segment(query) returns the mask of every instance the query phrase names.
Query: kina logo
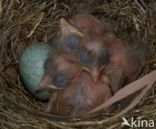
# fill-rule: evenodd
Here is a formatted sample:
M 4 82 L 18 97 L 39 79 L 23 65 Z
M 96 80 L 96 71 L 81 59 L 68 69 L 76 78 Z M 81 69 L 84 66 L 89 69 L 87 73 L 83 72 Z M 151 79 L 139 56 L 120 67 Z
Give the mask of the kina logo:
M 123 122 L 121 123 L 121 127 L 127 126 L 128 127 L 137 128 L 141 127 L 148 128 L 154 128 L 155 126 L 155 121 L 154 120 L 150 120 L 142 119 L 139 117 L 136 118 L 132 117 L 131 118 L 129 121 L 124 117 L 122 117 Z

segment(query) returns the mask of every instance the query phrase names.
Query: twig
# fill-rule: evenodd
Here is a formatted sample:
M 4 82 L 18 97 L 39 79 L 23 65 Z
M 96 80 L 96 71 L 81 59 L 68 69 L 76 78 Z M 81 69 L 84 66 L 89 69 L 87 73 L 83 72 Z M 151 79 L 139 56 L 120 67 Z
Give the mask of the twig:
M 146 87 L 139 95 L 139 96 L 136 97 L 129 106 L 122 110 L 121 112 L 114 116 L 108 119 L 108 121 L 112 121 L 112 120 L 117 118 L 121 116 L 132 109 L 133 108 L 139 103 L 146 94 L 151 88 L 153 86 L 153 82 L 151 83 L 147 86 Z
M 42 12 L 38 21 L 32 30 L 32 32 L 31 30 L 28 36 L 27 34 L 27 38 L 31 37 L 32 35 L 35 31 L 41 22 L 43 18 L 44 14 L 43 12 Z
M 145 10 L 144 9 L 137 0 L 135 0 L 135 2 L 143 13 L 145 14 Z
M 110 127 L 106 128 L 107 129 L 114 129 L 121 123 L 116 123 L 118 124 L 111 125 Z
M 2 7 L 2 0 L 0 0 L 0 18 L 1 18 L 3 10 Z

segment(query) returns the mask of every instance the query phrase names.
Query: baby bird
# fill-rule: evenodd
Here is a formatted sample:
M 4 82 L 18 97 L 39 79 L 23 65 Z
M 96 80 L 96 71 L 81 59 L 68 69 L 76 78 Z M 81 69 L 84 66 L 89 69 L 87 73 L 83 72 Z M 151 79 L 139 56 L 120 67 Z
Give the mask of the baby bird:
M 57 52 L 51 57 L 46 60 L 44 67 L 45 71 L 44 75 L 42 79 L 38 85 L 38 87 L 37 85 L 38 90 L 49 88 L 56 89 L 61 89 L 68 85 L 72 80 L 72 79 L 76 77 L 81 73 L 82 69 L 79 64 L 75 61 L 75 59 L 73 55 L 66 52 Z
M 134 76 L 138 74 L 144 64 L 144 59 L 142 55 L 137 55 L 135 51 L 139 51 L 138 50 L 132 49 L 124 42 L 116 37 L 112 30 L 107 24 L 108 23 L 103 23 L 101 22 L 93 16 L 88 14 L 79 14 L 68 20 L 71 22 L 70 23 L 65 20 L 61 20 L 60 30 L 61 34 L 60 32 L 61 45 L 58 45 L 65 51 L 67 51 L 75 54 L 75 57 L 82 68 L 90 74 L 95 82 L 100 78 L 101 78 L 101 73 L 106 74 L 107 72 L 110 76 L 112 91 L 114 91 L 114 93 L 119 89 L 120 89 L 124 82 L 128 83 L 128 82 L 132 81 Z M 109 68 L 113 70 L 112 71 L 108 70 Z
M 136 75 L 138 75 L 144 64 L 144 59 L 142 55 L 136 54 L 135 49 L 130 49 L 124 42 L 117 38 L 116 37 L 113 33 L 106 33 L 102 35 L 97 35 L 83 38 L 81 42 L 80 41 L 81 47 L 81 48 L 79 52 L 78 60 L 81 65 L 82 65 L 83 69 L 89 72 L 92 77 L 94 81 L 96 81 L 101 78 L 101 75 L 106 74 L 104 75 L 109 75 L 110 80 L 111 80 L 110 84 L 113 92 L 114 93 L 121 88 L 124 84 L 128 83 L 133 80 Z
M 126 43 L 116 37 L 111 28 L 110 28 L 105 24 L 101 22 L 93 16 L 88 14 L 79 14 L 70 19 L 69 22 L 64 19 L 60 19 L 60 30 L 53 44 L 58 52 L 52 57 L 47 60 L 45 64 L 45 74 L 38 86 L 38 88 L 44 88 L 61 89 L 54 92 L 51 97 L 46 108 L 46 112 L 58 114 L 63 115 L 69 115 L 73 116 L 80 115 L 94 108 L 108 99 L 121 88 L 123 84 L 128 83 L 134 79 L 132 78 L 139 73 L 141 69 L 144 64 L 144 60 L 141 56 L 136 54 L 136 50 L 130 49 L 130 47 L 126 45 Z
M 79 77 L 73 80 L 73 82 L 69 84 L 69 86 L 65 88 L 54 93 L 50 99 L 48 104 L 46 107 L 46 112 L 56 114 L 68 116 L 71 116 L 82 115 L 88 111 L 94 108 L 100 104 L 104 102 L 112 96 L 111 90 L 109 85 L 100 81 L 99 81 L 95 83 L 87 72 L 83 71 Z
M 82 14 L 78 14 L 72 17 L 69 21 L 71 25 L 75 27 L 79 30 L 85 35 L 97 34 L 99 34 L 97 35 L 102 34 L 106 32 L 111 32 L 113 31 L 111 27 L 110 27 L 108 23 L 99 21 L 99 20 L 92 15 L 88 14 L 83 13 L 85 14 L 80 13 Z
M 91 37 L 91 36 L 96 34 L 97 35 L 102 34 L 106 32 L 108 32 L 112 33 L 112 30 L 108 24 L 104 22 L 105 23 L 102 23 L 97 19 L 93 16 L 89 14 L 78 14 L 70 19 L 69 18 L 69 22 L 67 21 L 63 18 L 60 19 L 60 29 L 53 43 L 53 47 L 54 46 L 58 49 L 59 49 L 72 52 L 78 51 L 79 47 L 80 40 L 84 37 L 87 36 Z

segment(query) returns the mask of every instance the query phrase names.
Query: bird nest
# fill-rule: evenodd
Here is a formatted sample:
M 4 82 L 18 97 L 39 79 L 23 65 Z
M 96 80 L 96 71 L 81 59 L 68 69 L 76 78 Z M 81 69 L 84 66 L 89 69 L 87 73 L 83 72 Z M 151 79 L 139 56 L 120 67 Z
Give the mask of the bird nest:
M 119 111 L 105 112 L 90 118 L 82 119 L 66 119 L 57 121 L 54 119 L 49 119 L 23 110 L 6 99 L 6 96 L 15 102 L 22 104 L 36 111 L 42 111 L 45 104 L 42 102 L 34 98 L 24 87 L 19 76 L 18 67 L 18 57 L 24 49 L 34 41 L 43 41 L 48 43 L 52 43 L 53 38 L 57 31 L 60 18 L 63 17 L 67 19 L 76 14 L 82 12 L 87 12 L 102 20 L 109 21 L 112 25 L 116 34 L 121 38 L 125 40 L 130 44 L 144 49 L 145 51 L 146 60 L 144 68 L 138 78 L 143 76 L 156 68 L 156 19 L 156 2 L 147 3 L 147 0 L 133 0 L 135 1 L 127 0 L 128 1 L 120 0 L 94 0 L 78 1 L 66 0 L 62 1 L 54 0 L 53 1 L 49 0 L 0 0 L 0 71 L 0 84 L 1 88 L 0 93 L 0 128 L 3 129 L 9 128 L 16 129 L 35 129 L 66 128 L 70 129 L 75 128 L 105 128 L 114 129 L 121 128 L 122 119 L 119 117 L 115 119 L 111 120 L 109 118 L 115 115 Z M 139 117 L 146 119 L 155 120 L 156 116 L 155 96 L 156 92 L 154 85 L 141 102 L 126 115 L 126 118 Z

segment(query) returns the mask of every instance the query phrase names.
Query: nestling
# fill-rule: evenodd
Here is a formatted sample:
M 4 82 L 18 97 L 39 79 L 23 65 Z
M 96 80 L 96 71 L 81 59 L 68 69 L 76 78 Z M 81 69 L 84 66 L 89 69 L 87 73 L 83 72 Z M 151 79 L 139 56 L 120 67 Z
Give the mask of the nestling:
M 73 55 L 66 52 L 57 52 L 51 57 L 46 60 L 44 67 L 45 70 L 44 75 L 42 79 L 38 85 L 39 86 L 37 86 L 39 90 L 47 88 L 60 89 L 64 88 L 66 86 L 71 82 L 73 78 L 75 78 L 80 74 L 82 70 L 80 65 L 76 62 L 74 57 Z
M 100 104 L 104 102 L 112 96 L 111 90 L 109 85 L 100 81 L 96 82 L 93 81 L 91 77 L 88 73 L 84 71 L 81 74 L 79 77 L 74 79 L 68 86 L 63 89 L 58 91 L 52 95 L 51 99 L 49 101 L 47 106 L 46 107 L 46 112 L 51 113 L 62 115 L 70 116 L 83 115 L 83 113 L 84 113 L 94 108 Z
M 123 84 L 128 83 L 133 80 L 133 77 L 139 73 L 141 69 L 144 64 L 144 59 L 139 55 L 135 54 L 135 50 L 129 49 L 130 47 L 124 42 L 118 38 L 116 36 L 108 25 L 95 18 L 94 16 L 87 14 L 79 14 L 67 21 L 64 19 L 60 19 L 60 30 L 54 42 L 54 46 L 55 46 L 58 52 L 56 55 L 48 59 L 45 64 L 45 75 L 39 85 L 39 87 L 45 88 L 49 85 L 53 85 L 52 89 L 53 88 L 59 89 L 61 86 L 61 90 L 56 90 L 50 99 L 48 104 L 46 108 L 46 112 L 64 115 L 69 115 L 73 116 L 82 114 L 94 108 L 108 99 L 121 88 Z

